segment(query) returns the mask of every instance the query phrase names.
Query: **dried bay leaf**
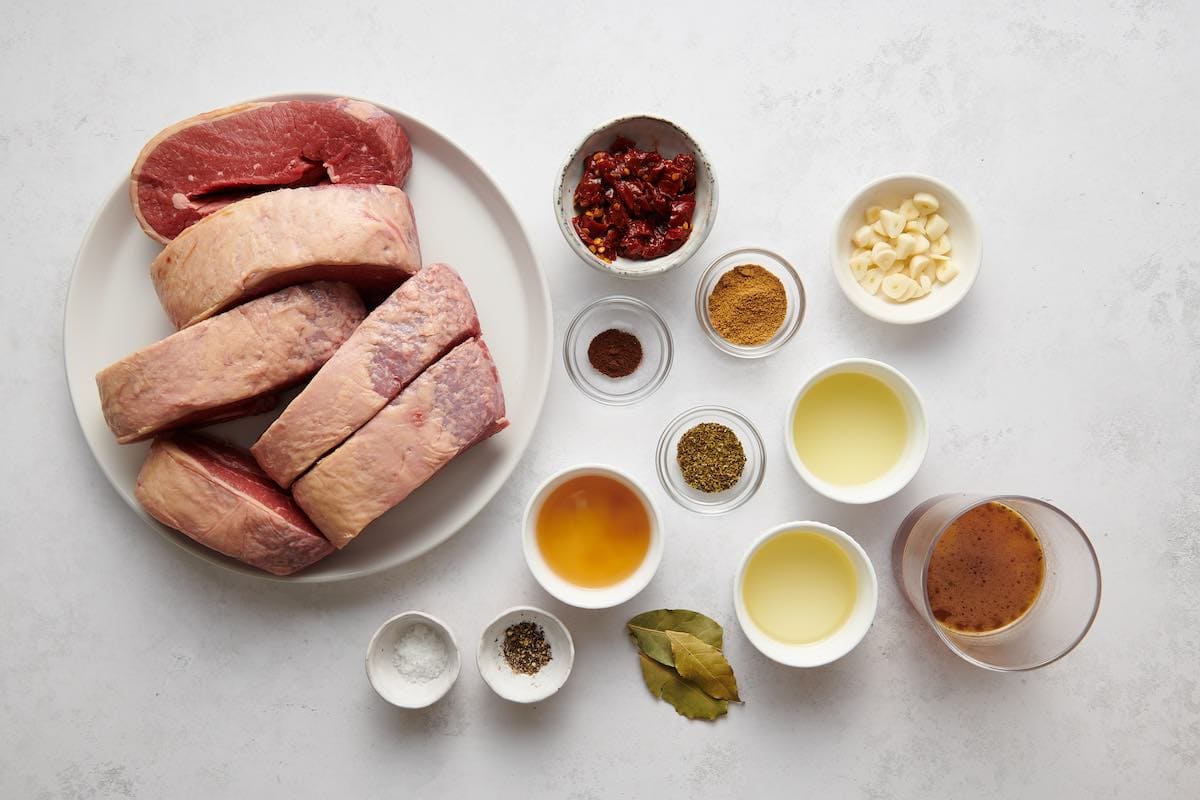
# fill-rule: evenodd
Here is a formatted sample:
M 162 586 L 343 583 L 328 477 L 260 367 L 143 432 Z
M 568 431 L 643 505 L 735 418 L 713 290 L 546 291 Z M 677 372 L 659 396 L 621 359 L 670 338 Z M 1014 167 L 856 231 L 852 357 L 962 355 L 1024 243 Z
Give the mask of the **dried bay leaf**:
M 719 650 L 722 646 L 723 630 L 719 624 L 707 616 L 691 610 L 661 609 L 640 614 L 628 621 L 627 626 L 640 650 L 654 660 L 666 666 L 674 666 L 671 644 L 665 634 L 666 629 L 688 633 Z
M 696 685 L 684 679 L 673 669 L 660 663 L 643 653 L 638 653 L 644 680 L 651 693 L 674 706 L 678 713 L 690 719 L 699 719 L 712 720 L 727 713 L 728 709 L 728 701 L 712 698 Z
M 664 633 L 670 643 L 675 667 L 680 677 L 697 685 L 706 693 L 717 700 L 740 701 L 736 680 L 732 668 L 719 649 L 686 632 L 668 630 Z

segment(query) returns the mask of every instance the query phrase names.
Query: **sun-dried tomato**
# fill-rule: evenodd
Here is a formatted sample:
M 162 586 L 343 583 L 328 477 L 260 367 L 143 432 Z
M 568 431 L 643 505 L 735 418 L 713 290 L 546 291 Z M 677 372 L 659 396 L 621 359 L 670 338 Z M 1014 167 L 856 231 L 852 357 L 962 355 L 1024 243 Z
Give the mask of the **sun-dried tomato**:
M 573 227 L 588 249 L 604 260 L 611 261 L 617 256 L 641 260 L 657 258 L 678 250 L 691 234 L 695 203 L 696 164 L 693 156 L 685 152 L 667 160 L 656 151 L 638 149 L 631 140 L 617 136 L 608 151 L 597 151 L 587 157 L 582 178 L 575 189 Z

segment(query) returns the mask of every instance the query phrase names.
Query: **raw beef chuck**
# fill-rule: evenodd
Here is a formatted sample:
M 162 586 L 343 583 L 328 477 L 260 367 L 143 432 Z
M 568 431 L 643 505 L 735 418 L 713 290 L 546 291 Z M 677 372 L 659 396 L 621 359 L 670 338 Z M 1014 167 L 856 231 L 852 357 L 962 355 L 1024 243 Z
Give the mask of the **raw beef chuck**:
M 266 472 L 285 488 L 318 459 L 365 424 L 423 370 L 461 342 L 479 334 L 479 322 L 469 291 L 455 271 L 445 264 L 433 264 L 422 269 L 375 309 L 250 450 Z
M 331 101 L 283 101 L 242 104 L 209 112 L 173 125 L 156 135 L 141 151 L 131 172 L 130 196 L 136 218 L 146 234 L 165 244 L 198 220 L 243 197 L 278 188 L 328 183 L 404 185 L 412 164 L 412 149 L 404 129 L 393 116 L 371 104 L 343 98 Z
M 338 283 L 314 283 L 288 288 L 258 299 L 172 335 L 126 357 L 101 371 L 96 378 L 105 420 L 121 444 L 148 438 L 163 430 L 213 422 L 265 411 L 275 406 L 274 394 L 317 371 L 352 333 L 366 313 L 361 300 L 351 285 Z
M 276 575 L 289 575 L 320 560 L 334 550 L 284 491 L 275 486 L 258 468 L 249 454 L 223 442 L 192 434 L 179 434 L 155 439 L 136 481 L 135 497 L 152 517 L 215 551 Z
M 498 375 L 488 350 L 481 340 L 475 339 L 461 344 L 417 378 L 369 422 L 293 484 L 293 498 L 338 549 L 349 543 L 372 521 L 405 498 L 460 453 L 506 427 L 504 399 Z
M 151 277 L 164 309 L 177 328 L 184 328 L 247 299 L 288 285 L 315 280 L 344 280 L 367 289 L 392 291 L 421 267 L 420 249 L 412 207 L 406 194 L 398 188 L 385 186 L 330 186 L 277 190 L 237 202 L 186 230 L 163 250 L 150 266 Z

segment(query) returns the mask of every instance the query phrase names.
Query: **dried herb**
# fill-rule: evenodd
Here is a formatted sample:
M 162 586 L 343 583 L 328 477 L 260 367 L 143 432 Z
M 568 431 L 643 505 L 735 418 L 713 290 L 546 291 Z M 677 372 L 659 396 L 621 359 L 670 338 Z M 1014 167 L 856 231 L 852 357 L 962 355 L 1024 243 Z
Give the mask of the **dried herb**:
M 661 609 L 637 615 L 628 622 L 627 626 L 639 649 L 651 658 L 667 666 L 674 666 L 671 644 L 664 632 L 671 630 L 689 633 L 718 650 L 722 647 L 723 631 L 720 625 L 710 618 L 698 612 L 687 610 Z
M 639 658 L 644 681 L 653 695 L 673 705 L 678 713 L 688 718 L 712 720 L 727 713 L 729 701 L 740 701 L 733 671 L 721 652 L 723 633 L 721 626 L 709 617 L 694 611 L 662 609 L 643 613 L 630 620 L 627 626 L 635 643 L 640 648 Z
M 670 703 L 680 715 L 693 719 L 713 720 L 727 713 L 728 701 L 712 698 L 697 686 L 681 678 L 676 671 L 659 663 L 643 654 L 639 654 L 642 672 L 647 686 L 653 695 Z
M 505 630 L 502 650 L 505 660 L 513 671 L 520 674 L 534 675 L 552 659 L 551 647 L 545 638 L 544 631 L 541 626 L 529 621 L 523 621 L 510 626 Z
M 685 482 L 690 486 L 705 493 L 717 493 L 733 487 L 741 477 L 746 461 L 744 449 L 736 434 L 728 427 L 718 423 L 707 422 L 698 424 L 684 433 L 677 446 L 676 458 Z
M 731 667 L 720 650 L 690 634 L 672 630 L 665 633 L 670 642 L 675 665 L 680 677 L 695 683 L 707 694 L 716 699 L 739 701 L 736 679 Z

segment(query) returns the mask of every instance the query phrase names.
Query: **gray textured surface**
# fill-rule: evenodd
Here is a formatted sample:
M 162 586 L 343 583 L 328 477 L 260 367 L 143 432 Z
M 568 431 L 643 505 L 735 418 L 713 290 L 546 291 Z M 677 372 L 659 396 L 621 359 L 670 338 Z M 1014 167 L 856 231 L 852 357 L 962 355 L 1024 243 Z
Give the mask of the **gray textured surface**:
M 1195 797 L 1200 789 L 1200 437 L 1194 399 L 1200 391 L 1200 279 L 1197 16 L 1187 2 L 1114 3 L 1056 11 L 1041 3 L 889 5 L 809 3 L 786 17 L 745 2 L 711 14 L 693 2 L 625 20 L 537 4 L 508 12 L 295 3 L 246 16 L 247 3 L 10 4 L 0 39 L 0 156 L 8 188 L 0 200 L 0 238 L 9 284 L 0 303 L 4 458 L 0 473 L 0 797 L 461 796 L 589 798 L 702 795 Z M 677 364 L 664 389 L 637 408 L 604 409 L 582 398 L 557 366 L 541 431 L 515 477 L 468 529 L 424 559 L 379 577 L 337 586 L 281 586 L 224 573 L 159 540 L 122 505 L 88 455 L 69 406 L 61 363 L 61 312 L 72 258 L 90 218 L 146 139 L 166 123 L 250 96 L 293 90 L 343 91 L 401 106 L 447 132 L 487 166 L 517 205 L 550 278 L 559 336 L 575 309 L 600 294 L 629 291 L 655 304 L 676 333 Z M 1030 492 L 1059 502 L 1091 531 L 1104 568 L 1105 596 L 1094 632 L 1070 658 L 1036 674 L 997 677 L 955 660 L 902 604 L 888 571 L 890 533 L 910 506 L 936 492 L 959 490 Z M 548 203 L 555 170 L 578 136 L 606 118 L 646 109 L 678 120 L 703 142 L 721 179 L 721 214 L 700 258 L 652 284 L 630 285 L 585 270 L 562 243 Z M 946 319 L 899 331 L 865 319 L 840 296 L 826 265 L 826 238 L 842 200 L 871 177 L 906 168 L 940 175 L 972 199 L 985 231 L 985 269 L 970 298 Z M 882 575 L 879 619 L 860 649 L 832 667 L 803 673 L 768 664 L 736 630 L 729 591 L 735 561 L 754 532 L 789 518 L 820 518 L 855 534 Z M 933 430 L 927 465 L 901 496 L 863 510 L 838 506 L 808 492 L 786 465 L 779 434 L 791 391 L 808 369 L 845 355 L 879 356 L 905 370 L 927 397 Z M 525 498 L 547 472 L 580 460 L 613 461 L 645 479 L 664 513 L 669 535 L 663 568 L 646 593 L 625 607 L 597 614 L 564 609 L 535 587 L 519 555 L 518 522 Z M 574 676 L 557 697 L 527 709 L 494 698 L 470 665 L 446 701 L 424 713 L 401 713 L 374 697 L 360 663 L 374 627 L 401 608 L 423 608 L 446 619 L 469 649 L 492 614 L 519 601 L 561 613 L 579 647 Z M 776 248 L 796 261 L 810 289 L 809 316 L 794 342 L 764 363 L 733 363 L 705 343 L 692 315 L 691 289 L 704 262 L 743 243 Z M 724 518 L 702 519 L 673 506 L 653 480 L 653 448 L 661 427 L 680 409 L 702 402 L 728 403 L 751 415 L 767 438 L 767 479 L 754 501 Z M 646 694 L 620 623 L 634 612 L 670 604 L 709 611 L 729 628 L 727 650 L 749 701 L 716 725 L 689 724 Z

